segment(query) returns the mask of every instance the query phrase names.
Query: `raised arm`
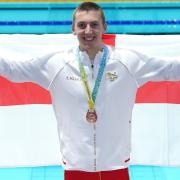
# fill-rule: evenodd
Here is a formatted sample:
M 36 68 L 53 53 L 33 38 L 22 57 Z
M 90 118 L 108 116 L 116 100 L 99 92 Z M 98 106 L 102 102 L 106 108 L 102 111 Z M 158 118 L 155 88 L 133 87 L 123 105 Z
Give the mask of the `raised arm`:
M 131 50 L 121 50 L 123 51 L 121 57 L 122 62 L 124 63 L 134 77 L 138 85 L 139 86 L 140 86 L 150 81 L 176 81 L 180 80 L 180 58 L 179 60 L 171 59 L 161 59 L 154 57 L 149 57 L 145 55 L 135 51 Z
M 35 58 L 25 61 L 19 60 L 11 60 L 0 57 L 0 75 L 5 77 L 10 80 L 16 82 L 33 82 L 47 89 L 53 77 L 53 73 L 57 72 L 56 71 L 52 72 L 52 65 L 55 60 L 56 53 L 53 53 L 49 54 L 40 58 Z

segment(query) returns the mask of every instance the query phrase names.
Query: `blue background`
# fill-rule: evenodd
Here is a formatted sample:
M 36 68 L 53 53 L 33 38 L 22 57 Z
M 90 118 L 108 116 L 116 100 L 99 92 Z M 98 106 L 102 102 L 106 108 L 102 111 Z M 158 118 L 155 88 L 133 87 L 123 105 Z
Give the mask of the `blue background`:
M 108 28 L 107 33 L 113 33 L 120 34 L 124 33 L 133 34 L 176 34 L 180 32 L 180 2 L 144 3 L 132 3 L 100 3 L 104 10 L 107 18 Z M 0 33 L 34 33 L 38 34 L 49 33 L 71 33 L 71 28 L 72 12 L 78 3 L 54 3 L 0 3 Z

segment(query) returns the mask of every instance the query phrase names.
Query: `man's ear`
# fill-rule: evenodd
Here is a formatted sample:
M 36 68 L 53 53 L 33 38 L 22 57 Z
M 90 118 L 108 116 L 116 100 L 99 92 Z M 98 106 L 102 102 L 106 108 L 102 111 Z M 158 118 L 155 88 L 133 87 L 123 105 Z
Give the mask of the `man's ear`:
M 106 32 L 107 28 L 107 24 L 105 22 L 104 24 L 104 35 Z
M 72 32 L 75 36 L 76 35 L 75 31 L 75 27 L 73 26 L 75 26 L 73 22 L 72 27 Z

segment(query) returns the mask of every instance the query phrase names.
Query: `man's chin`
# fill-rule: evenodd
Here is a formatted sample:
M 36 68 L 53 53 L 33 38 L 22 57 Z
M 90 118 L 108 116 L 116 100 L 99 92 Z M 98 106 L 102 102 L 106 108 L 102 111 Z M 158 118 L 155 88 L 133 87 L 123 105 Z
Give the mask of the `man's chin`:
M 80 49 L 83 50 L 88 50 L 92 48 L 92 46 L 88 44 L 89 45 L 85 44 L 87 45 L 82 44 L 84 45 L 80 45 Z

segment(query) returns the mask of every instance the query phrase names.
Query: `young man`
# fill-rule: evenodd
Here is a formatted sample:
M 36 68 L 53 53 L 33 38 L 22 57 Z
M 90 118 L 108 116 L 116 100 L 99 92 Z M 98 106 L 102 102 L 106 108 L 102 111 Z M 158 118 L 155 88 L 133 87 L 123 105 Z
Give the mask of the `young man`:
M 90 2 L 86 2 L 79 5 L 75 11 L 74 15 L 72 28 L 73 32 L 78 38 L 79 44 L 77 48 L 50 54 L 41 58 L 37 58 L 24 62 L 17 61 L 11 62 L 0 57 L 0 74 L 11 80 L 19 82 L 31 81 L 36 83 L 49 90 L 52 98 L 52 102 L 58 125 L 58 130 L 62 156 L 62 163 L 65 169 L 65 180 L 129 180 L 128 169 L 130 160 L 131 120 L 132 111 L 138 87 L 149 81 L 176 80 L 180 80 L 180 62 L 171 60 L 169 62 L 148 57 L 132 50 L 118 49 L 103 44 L 102 35 L 106 30 L 105 18 L 102 10 L 97 4 Z M 113 74 L 113 80 L 109 76 Z M 74 77 L 73 79 L 68 77 Z

